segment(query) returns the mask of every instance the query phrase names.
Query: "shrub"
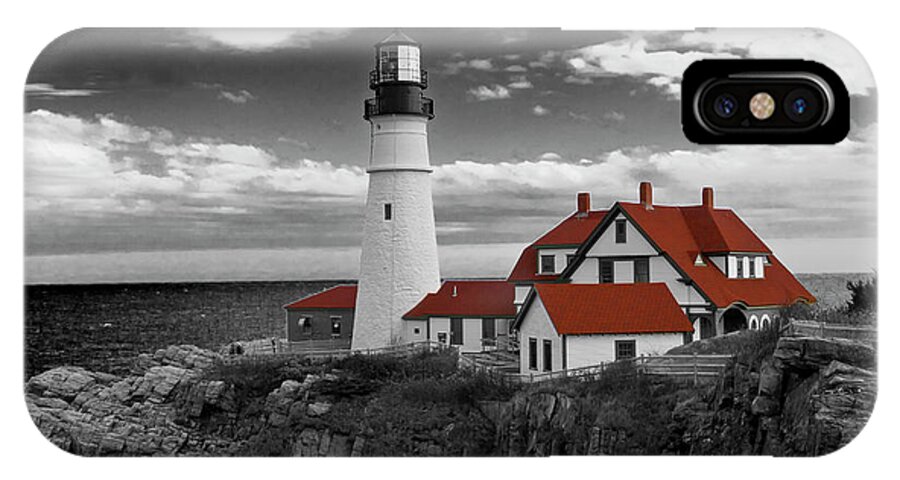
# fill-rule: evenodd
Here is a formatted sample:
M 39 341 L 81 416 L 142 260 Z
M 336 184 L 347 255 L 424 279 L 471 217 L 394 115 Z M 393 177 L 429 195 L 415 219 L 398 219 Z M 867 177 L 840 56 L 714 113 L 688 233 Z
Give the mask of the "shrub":
M 206 374 L 206 378 L 225 381 L 226 383 L 234 385 L 237 398 L 241 405 L 251 398 L 264 396 L 280 386 L 284 380 L 292 379 L 300 381 L 310 372 L 315 371 L 314 367 L 304 366 L 299 359 L 277 355 L 267 356 L 247 357 L 233 363 L 219 363 Z
M 462 374 L 444 378 L 428 378 L 403 385 L 400 394 L 404 400 L 419 403 L 443 403 L 459 405 L 475 405 L 477 401 L 490 400 L 497 400 L 504 401 L 510 399 L 520 387 L 501 377 L 480 372 L 470 374 Z
M 847 312 L 851 314 L 862 312 L 874 312 L 877 305 L 877 278 L 873 278 L 868 280 L 860 280 L 856 282 L 848 282 L 847 287 L 851 294 L 851 297 L 846 306 Z
M 457 359 L 455 353 L 447 351 L 432 352 L 422 351 L 407 357 L 393 357 L 389 355 L 353 355 L 337 361 L 335 367 L 349 372 L 358 377 L 378 381 L 398 381 L 413 378 L 442 378 L 457 372 Z

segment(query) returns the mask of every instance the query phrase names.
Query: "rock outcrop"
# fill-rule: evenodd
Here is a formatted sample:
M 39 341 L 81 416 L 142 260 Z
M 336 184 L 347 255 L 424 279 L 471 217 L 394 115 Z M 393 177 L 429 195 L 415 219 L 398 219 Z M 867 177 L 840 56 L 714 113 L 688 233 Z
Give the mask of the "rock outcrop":
M 651 454 L 820 456 L 833 452 L 850 442 L 865 425 L 874 405 L 876 384 L 874 351 L 870 345 L 851 340 L 810 337 L 782 337 L 778 342 L 773 355 L 758 365 L 734 364 L 723 373 L 717 385 L 673 387 L 668 380 L 644 380 L 650 408 L 638 406 L 642 396 L 625 393 L 638 383 L 626 385 L 615 393 L 570 388 L 554 392 L 544 388 L 520 392 L 508 402 L 482 402 L 478 408 L 497 428 L 497 453 L 501 455 L 538 455 Z
M 222 382 L 199 380 L 201 373 L 218 359 L 218 354 L 187 345 L 158 350 L 154 355 L 140 355 L 133 370 L 138 374 L 124 378 L 74 367 L 58 367 L 33 377 L 26 384 L 26 403 L 33 420 L 45 437 L 63 450 L 83 455 L 173 455 L 181 453 L 186 446 L 194 449 L 198 445 L 188 445 L 191 430 L 178 424 L 185 415 L 199 417 L 206 407 L 232 411 L 235 407 L 232 390 Z
M 761 370 L 758 394 L 752 403 L 752 411 L 762 419 L 760 432 L 764 439 L 763 452 L 776 455 L 797 456 L 820 456 L 836 451 L 855 438 L 867 422 L 873 408 L 876 394 L 875 351 L 869 344 L 847 339 L 827 339 L 816 337 L 782 337 L 779 341 L 771 361 L 766 362 Z

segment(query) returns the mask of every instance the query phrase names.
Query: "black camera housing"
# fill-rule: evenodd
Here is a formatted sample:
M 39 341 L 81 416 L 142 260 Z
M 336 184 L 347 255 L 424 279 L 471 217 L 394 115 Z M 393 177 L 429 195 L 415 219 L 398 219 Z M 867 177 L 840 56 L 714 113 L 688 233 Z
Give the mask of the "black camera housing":
M 682 125 L 686 137 L 693 142 L 704 144 L 834 144 L 845 138 L 849 130 L 849 97 L 846 87 L 836 73 L 820 63 L 801 60 L 701 60 L 690 65 L 685 71 L 682 84 Z M 750 98 L 759 93 L 768 93 L 774 100 L 775 109 L 770 117 L 761 120 L 750 112 Z

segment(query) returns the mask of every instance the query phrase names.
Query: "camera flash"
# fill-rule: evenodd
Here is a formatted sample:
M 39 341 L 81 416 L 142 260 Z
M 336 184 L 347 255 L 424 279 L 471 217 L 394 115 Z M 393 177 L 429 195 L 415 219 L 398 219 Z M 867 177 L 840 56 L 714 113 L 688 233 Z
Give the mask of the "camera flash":
M 760 120 L 766 120 L 774 114 L 775 104 L 773 97 L 769 94 L 764 92 L 759 92 L 751 98 L 749 107 L 751 112 L 754 117 Z

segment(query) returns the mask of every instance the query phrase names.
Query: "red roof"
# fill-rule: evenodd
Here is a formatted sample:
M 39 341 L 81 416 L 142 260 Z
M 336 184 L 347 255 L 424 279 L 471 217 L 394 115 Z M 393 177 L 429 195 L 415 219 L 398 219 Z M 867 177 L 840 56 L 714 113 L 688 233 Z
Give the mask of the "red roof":
M 445 281 L 437 292 L 428 294 L 402 318 L 411 319 L 421 319 L 433 316 L 455 316 L 490 317 L 514 317 L 516 313 L 514 302 L 514 286 L 503 280 Z
M 539 247 L 566 246 L 579 246 L 584 242 L 606 215 L 606 210 L 588 211 L 586 216 L 577 212 L 572 214 L 523 250 L 516 264 L 506 280 L 510 282 L 523 282 L 546 281 L 558 279 L 558 275 L 537 274 L 538 267 L 537 258 Z
M 709 298 L 717 307 L 724 307 L 739 301 L 749 306 L 768 306 L 789 305 L 801 300 L 812 303 L 816 298 L 772 255 L 770 250 L 731 209 L 710 209 L 702 206 L 678 207 L 654 205 L 650 211 L 638 203 L 627 203 L 619 202 L 620 206 L 658 248 L 668 255 L 677 265 Z M 706 257 L 704 266 L 695 265 L 696 256 L 701 252 L 705 254 L 731 252 L 768 254 L 769 265 L 765 268 L 765 277 L 761 279 L 730 279 Z
M 285 309 L 354 309 L 356 300 L 357 290 L 357 285 L 339 285 L 307 297 L 284 306 Z
M 564 335 L 693 332 L 692 325 L 664 283 L 637 283 L 633 284 L 535 284 L 536 291 L 558 333 Z

